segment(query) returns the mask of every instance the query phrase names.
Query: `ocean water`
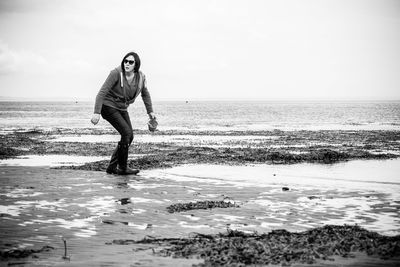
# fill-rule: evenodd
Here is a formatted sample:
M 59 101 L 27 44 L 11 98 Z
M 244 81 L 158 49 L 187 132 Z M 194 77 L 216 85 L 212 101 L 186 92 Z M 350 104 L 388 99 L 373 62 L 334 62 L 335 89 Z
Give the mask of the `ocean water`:
M 400 130 L 400 101 L 391 101 L 381 102 L 377 101 L 363 102 L 339 102 L 329 101 L 319 102 L 315 101 L 307 102 L 283 102 L 261 101 L 257 102 L 235 101 L 162 101 L 152 103 L 159 122 L 159 130 L 187 130 L 198 131 L 211 130 L 218 131 L 275 130 L 376 130 Z M 60 102 L 33 102 L 1 101 L 0 106 L 0 130 L 5 131 L 19 129 L 85 128 L 95 127 L 101 128 L 110 128 L 109 124 L 102 119 L 96 127 L 90 123 L 90 119 L 93 112 L 93 102 L 76 102 L 72 101 Z M 147 117 L 143 102 L 139 99 L 129 109 L 133 127 L 137 129 L 146 129 Z

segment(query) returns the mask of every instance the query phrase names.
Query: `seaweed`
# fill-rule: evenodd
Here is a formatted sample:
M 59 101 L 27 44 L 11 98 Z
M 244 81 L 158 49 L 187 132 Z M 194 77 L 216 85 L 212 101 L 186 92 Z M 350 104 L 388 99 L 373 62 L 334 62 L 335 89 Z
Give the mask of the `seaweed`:
M 291 164 L 305 162 L 314 162 L 328 164 L 343 161 L 347 161 L 351 159 L 387 159 L 399 157 L 397 155 L 389 154 L 373 154 L 365 151 L 341 152 L 328 149 L 322 149 L 298 155 L 280 151 L 271 151 L 267 149 L 239 148 L 232 149 L 220 148 L 219 149 L 199 147 L 181 147 L 174 150 L 160 151 L 153 155 L 145 155 L 138 158 L 128 161 L 129 167 L 143 170 L 159 168 L 168 168 L 179 165 L 186 164 L 242 164 L 255 163 L 278 164 Z M 101 161 L 91 162 L 83 165 L 73 166 L 67 166 L 55 167 L 62 169 L 91 170 L 105 171 L 109 162 L 107 159 Z
M 2 251 L 0 251 L 0 257 L 1 259 L 16 258 L 25 258 L 32 255 L 33 254 L 40 253 L 45 251 L 49 251 L 54 249 L 54 247 L 48 246 L 46 245 L 39 249 L 14 249 Z
M 260 264 L 278 264 L 289 265 L 293 263 L 313 264 L 318 260 L 333 260 L 332 256 L 355 257 L 353 252 L 363 252 L 370 256 L 378 256 L 383 259 L 388 259 L 400 256 L 400 235 L 391 237 L 372 232 L 358 226 L 345 225 L 341 226 L 333 225 L 327 225 L 321 227 L 298 233 L 285 230 L 274 230 L 268 233 L 249 233 L 228 229 L 226 233 L 221 233 L 213 235 L 196 234 L 187 238 L 165 238 L 161 239 L 147 238 L 137 241 L 129 240 L 128 244 L 156 244 L 165 247 L 156 253 L 161 256 L 183 258 L 201 257 L 205 262 L 196 266 L 238 266 Z M 121 239 L 113 244 L 125 244 Z
M 180 212 L 185 211 L 191 210 L 206 209 L 219 208 L 240 207 L 234 203 L 225 201 L 221 200 L 223 201 L 201 201 L 185 203 L 181 203 L 173 204 L 167 207 L 167 211 L 170 213 Z
M 0 147 L 0 159 L 5 159 L 14 157 L 19 155 L 20 154 L 16 149 L 9 147 Z
M 387 159 L 399 157 L 400 143 L 400 133 L 396 131 L 329 131 L 235 131 L 223 134 L 227 136 L 253 135 L 255 139 L 260 136 L 273 136 L 255 144 L 250 140 L 230 140 L 221 145 L 217 142 L 211 142 L 201 146 L 182 144 L 178 142 L 164 143 L 141 143 L 133 142 L 130 151 L 141 156 L 128 162 L 130 167 L 142 169 L 166 168 L 187 163 L 234 164 L 262 163 L 273 164 L 291 164 L 305 162 L 312 162 L 328 164 L 356 159 Z M 96 131 L 92 129 L 76 129 L 72 131 L 64 129 L 62 131 L 56 130 L 48 132 L 35 130 L 28 132 L 16 132 L 0 136 L 0 142 L 2 149 L 0 153 L 0 159 L 10 158 L 21 155 L 32 154 L 46 155 L 53 154 L 79 155 L 86 156 L 110 156 L 116 145 L 112 143 L 54 142 L 47 142 L 53 135 L 66 134 L 109 134 L 114 132 L 107 129 Z M 64 166 L 59 168 L 68 169 L 105 171 L 109 160 L 104 160 L 77 166 Z M 153 134 L 162 136 L 167 135 L 199 135 L 220 136 L 222 132 L 214 131 L 191 132 L 181 131 L 166 131 Z M 142 131 L 135 131 L 140 134 L 147 133 Z

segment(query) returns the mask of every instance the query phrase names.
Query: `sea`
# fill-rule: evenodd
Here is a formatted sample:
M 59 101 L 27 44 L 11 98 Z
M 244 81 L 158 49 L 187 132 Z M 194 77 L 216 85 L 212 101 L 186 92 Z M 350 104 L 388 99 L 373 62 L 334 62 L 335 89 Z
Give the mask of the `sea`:
M 281 130 L 349 130 L 400 130 L 400 101 L 154 101 L 153 105 L 159 124 L 159 130 L 194 131 L 258 131 Z M 4 133 L 16 130 L 47 130 L 65 128 L 71 129 L 78 128 L 110 128 L 109 124 L 102 119 L 95 127 L 89 122 L 93 112 L 94 103 L 89 101 L 0 101 L 0 131 Z M 145 129 L 148 119 L 144 105 L 140 100 L 128 108 L 132 123 L 134 129 Z

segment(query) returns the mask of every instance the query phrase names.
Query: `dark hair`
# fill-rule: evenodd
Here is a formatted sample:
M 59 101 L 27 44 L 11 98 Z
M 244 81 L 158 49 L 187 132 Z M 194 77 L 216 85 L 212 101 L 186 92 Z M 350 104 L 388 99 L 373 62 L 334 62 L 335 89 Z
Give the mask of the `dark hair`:
M 141 63 L 140 59 L 137 53 L 133 52 L 128 52 L 123 58 L 121 62 L 121 68 L 124 75 L 125 75 L 124 61 L 127 57 L 132 56 L 134 57 L 135 61 L 134 69 L 134 73 L 137 73 L 139 70 Z

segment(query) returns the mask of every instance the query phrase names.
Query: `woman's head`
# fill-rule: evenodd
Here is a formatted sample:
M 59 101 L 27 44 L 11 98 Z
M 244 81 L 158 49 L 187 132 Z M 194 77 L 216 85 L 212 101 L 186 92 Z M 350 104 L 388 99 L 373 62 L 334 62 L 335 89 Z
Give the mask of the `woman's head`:
M 138 72 L 141 64 L 140 59 L 137 53 L 133 52 L 128 52 L 123 58 L 121 64 L 121 68 L 124 74 L 126 73 L 124 72 L 130 72 L 132 71 L 136 73 Z

